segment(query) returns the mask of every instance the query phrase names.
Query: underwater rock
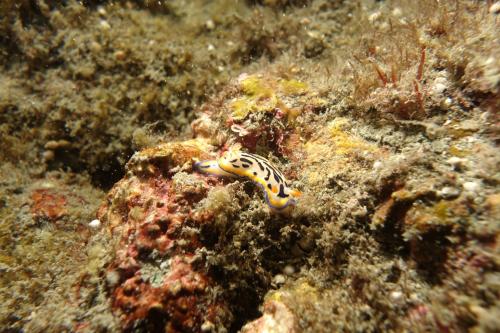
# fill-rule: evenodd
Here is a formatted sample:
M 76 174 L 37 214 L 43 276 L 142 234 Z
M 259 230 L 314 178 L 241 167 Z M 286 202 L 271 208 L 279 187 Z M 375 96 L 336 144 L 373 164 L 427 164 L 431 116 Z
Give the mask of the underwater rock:
M 193 133 L 205 138 L 214 144 L 220 145 L 225 144 L 229 146 L 236 144 L 240 145 L 250 152 L 271 151 L 278 155 L 297 160 L 301 158 L 300 150 L 302 133 L 307 127 L 299 121 L 304 121 L 305 117 L 318 113 L 326 107 L 326 101 L 316 88 L 289 75 L 281 75 L 277 73 L 260 73 L 250 74 L 244 73 L 225 87 L 216 99 L 208 102 L 201 108 L 202 114 L 192 124 Z
M 191 169 L 192 159 L 204 158 L 209 147 L 201 141 L 193 140 L 166 144 L 135 154 L 127 165 L 128 175 L 115 185 L 108 195 L 106 203 L 101 207 L 98 216 L 114 239 L 115 258 L 106 269 L 106 279 L 113 310 L 121 319 L 124 330 L 144 329 L 171 332 L 186 331 L 197 332 L 212 326 L 222 329 L 232 320 L 226 302 L 217 292 L 218 286 L 206 268 L 203 256 L 198 253 L 201 247 L 200 238 L 200 227 L 213 222 L 204 215 L 193 214 L 193 206 L 204 198 L 212 185 L 209 178 L 174 171 Z
M 263 316 L 256 320 L 245 325 L 240 332 L 245 333 L 262 333 L 266 332 L 287 333 L 292 333 L 297 332 L 294 313 L 292 313 L 284 303 L 274 300 L 270 300 L 264 304 L 264 312 Z

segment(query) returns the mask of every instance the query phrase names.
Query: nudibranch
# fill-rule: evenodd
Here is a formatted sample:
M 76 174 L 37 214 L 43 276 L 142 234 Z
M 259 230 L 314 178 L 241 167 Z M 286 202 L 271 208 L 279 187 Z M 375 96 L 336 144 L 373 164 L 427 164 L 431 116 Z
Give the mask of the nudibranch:
M 239 151 L 226 151 L 219 159 L 202 161 L 195 164 L 195 168 L 200 172 L 205 174 L 230 177 L 243 177 L 248 178 L 257 184 L 263 189 L 265 198 L 267 203 L 272 210 L 279 211 L 296 204 L 296 200 L 300 195 L 299 191 L 290 188 L 289 184 L 282 173 L 266 159 L 259 155 L 247 153 Z

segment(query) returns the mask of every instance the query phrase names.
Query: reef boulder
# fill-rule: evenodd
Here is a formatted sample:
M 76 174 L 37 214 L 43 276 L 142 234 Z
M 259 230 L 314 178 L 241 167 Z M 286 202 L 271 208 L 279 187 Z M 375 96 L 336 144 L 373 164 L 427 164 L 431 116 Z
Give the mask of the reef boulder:
M 106 281 L 113 309 L 120 318 L 125 331 L 136 329 L 161 330 L 166 332 L 189 331 L 210 331 L 223 329 L 231 320 L 231 314 L 228 310 L 226 302 L 217 291 L 218 287 L 206 266 L 204 258 L 200 251 L 200 228 L 211 221 L 203 215 L 193 213 L 193 207 L 206 196 L 209 188 L 214 185 L 214 180 L 182 171 L 190 169 L 193 160 L 206 157 L 209 146 L 199 140 L 163 144 L 151 149 L 147 149 L 134 155 L 127 165 L 128 172 L 125 178 L 118 182 L 109 193 L 106 201 L 99 210 L 98 217 L 107 227 L 113 241 L 115 256 L 106 269 Z

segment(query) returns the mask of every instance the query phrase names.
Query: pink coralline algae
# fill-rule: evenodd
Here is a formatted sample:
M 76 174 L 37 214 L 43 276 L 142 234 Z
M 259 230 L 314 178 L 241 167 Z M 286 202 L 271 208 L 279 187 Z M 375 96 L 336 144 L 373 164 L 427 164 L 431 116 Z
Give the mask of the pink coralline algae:
M 136 154 L 127 165 L 128 175 L 114 186 L 108 195 L 106 203 L 100 208 L 98 216 L 106 225 L 115 242 L 115 257 L 107 268 L 106 278 L 113 309 L 120 318 L 125 332 L 138 328 L 171 332 L 189 331 L 194 332 L 210 330 L 214 327 L 225 327 L 232 320 L 224 299 L 216 292 L 217 285 L 207 269 L 203 257 L 196 253 L 202 247 L 199 234 L 201 226 L 210 222 L 204 214 L 193 214 L 193 207 L 206 196 L 208 190 L 216 180 L 185 173 L 189 179 L 174 176 L 173 168 L 190 168 L 193 158 L 207 158 L 203 144 L 195 140 L 186 142 L 165 144 Z

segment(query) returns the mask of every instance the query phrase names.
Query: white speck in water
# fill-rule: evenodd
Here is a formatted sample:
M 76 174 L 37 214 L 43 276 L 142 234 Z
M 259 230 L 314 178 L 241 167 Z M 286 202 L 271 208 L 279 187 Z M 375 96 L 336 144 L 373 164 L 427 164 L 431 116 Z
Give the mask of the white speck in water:
M 458 168 L 463 166 L 467 160 L 466 159 L 454 156 L 452 157 L 450 157 L 447 161 L 447 163 L 451 165 L 455 168 Z
M 475 181 L 471 181 L 463 183 L 463 186 L 464 190 L 472 194 L 473 193 L 477 193 L 479 192 L 481 188 L 481 184 L 479 182 Z
M 215 24 L 213 20 L 210 19 L 206 21 L 205 24 L 206 28 L 209 30 L 213 30 L 215 28 Z
M 100 15 L 103 16 L 107 15 L 107 10 L 106 12 L 105 8 L 101 7 L 98 7 L 98 10 L 97 10 Z
M 397 7 L 393 9 L 391 13 L 392 13 L 392 15 L 396 17 L 400 17 L 402 14 L 402 10 L 399 8 Z
M 400 291 L 392 291 L 390 294 L 390 298 L 394 301 L 400 301 L 403 297 L 403 293 Z
M 381 169 L 383 165 L 381 161 L 375 161 L 373 165 L 373 169 L 377 170 Z
M 273 279 L 274 281 L 274 283 L 278 284 L 276 285 L 284 284 L 286 279 L 285 280 L 285 276 L 281 274 L 276 274 L 278 275 L 275 275 Z
M 459 196 L 460 194 L 460 190 L 454 187 L 449 186 L 445 186 L 439 192 L 440 196 L 446 199 L 451 199 Z
M 290 275 L 294 274 L 295 270 L 293 266 L 291 265 L 286 265 L 283 270 L 283 273 L 286 275 Z
M 120 274 L 116 271 L 113 270 L 106 273 L 106 280 L 109 286 L 113 287 L 114 286 L 118 284 L 120 280 Z
M 111 29 L 111 25 L 105 20 L 101 20 L 99 24 L 102 29 L 107 30 Z
M 93 228 L 97 228 L 100 227 L 101 223 L 102 222 L 98 219 L 95 219 L 88 223 L 89 227 Z

